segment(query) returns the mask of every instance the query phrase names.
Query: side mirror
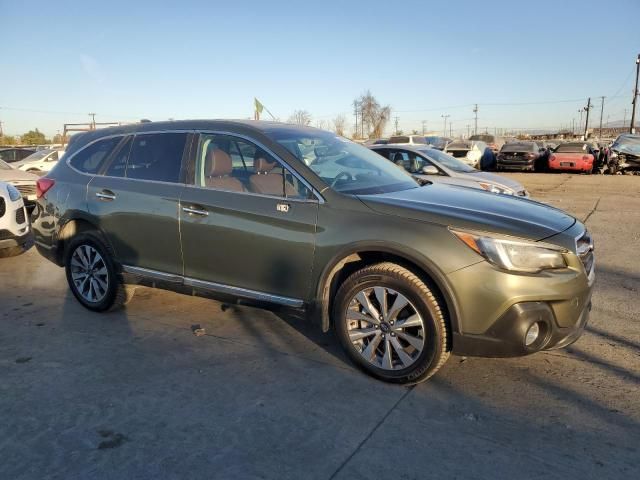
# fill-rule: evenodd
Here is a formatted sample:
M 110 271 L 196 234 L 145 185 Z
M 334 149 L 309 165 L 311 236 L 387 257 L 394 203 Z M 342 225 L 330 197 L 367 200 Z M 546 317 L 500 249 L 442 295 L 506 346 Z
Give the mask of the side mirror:
M 421 169 L 421 173 L 423 174 L 430 175 L 437 175 L 440 173 L 438 169 L 435 166 L 431 165 L 426 165 Z

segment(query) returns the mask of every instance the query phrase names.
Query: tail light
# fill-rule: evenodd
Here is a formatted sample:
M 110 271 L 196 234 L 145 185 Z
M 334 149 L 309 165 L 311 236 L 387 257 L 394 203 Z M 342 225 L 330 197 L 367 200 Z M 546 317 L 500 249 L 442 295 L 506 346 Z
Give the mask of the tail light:
M 556 156 L 555 155 L 551 155 L 550 159 L 548 160 L 551 162 L 555 161 L 556 160 Z
M 55 180 L 45 177 L 41 177 L 36 182 L 36 196 L 39 200 L 45 193 L 53 187 L 55 183 Z
M 584 155 L 582 158 L 583 161 L 592 161 L 593 159 L 594 158 L 590 155 Z

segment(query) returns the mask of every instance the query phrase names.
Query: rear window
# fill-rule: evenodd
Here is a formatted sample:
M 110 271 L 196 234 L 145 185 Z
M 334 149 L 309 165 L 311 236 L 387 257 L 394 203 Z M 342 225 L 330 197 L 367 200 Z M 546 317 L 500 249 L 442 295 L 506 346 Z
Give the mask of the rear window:
M 587 144 L 581 143 L 569 143 L 560 145 L 556 148 L 555 152 L 560 153 L 583 153 L 587 151 Z
M 90 174 L 96 174 L 100 169 L 110 154 L 120 141 L 122 137 L 112 137 L 97 141 L 73 155 L 70 161 L 70 165 L 82 172 Z
M 494 143 L 495 141 L 495 137 L 494 135 L 482 134 L 477 134 L 469 137 L 470 140 L 474 140 L 481 141 L 487 143 Z
M 168 182 L 176 183 L 180 181 L 181 162 L 187 137 L 187 133 L 163 133 L 159 134 L 136 135 L 129 157 L 126 170 L 126 178 L 145 180 Z
M 452 142 L 447 146 L 447 150 L 470 150 L 471 146 L 467 143 L 459 142 Z
M 417 137 L 413 137 L 413 143 L 418 144 L 427 144 L 427 142 L 425 138 L 424 137 L 416 136 Z
M 513 143 L 509 144 L 505 144 L 500 151 L 505 153 L 514 152 L 530 152 L 534 151 L 534 145 L 526 143 Z

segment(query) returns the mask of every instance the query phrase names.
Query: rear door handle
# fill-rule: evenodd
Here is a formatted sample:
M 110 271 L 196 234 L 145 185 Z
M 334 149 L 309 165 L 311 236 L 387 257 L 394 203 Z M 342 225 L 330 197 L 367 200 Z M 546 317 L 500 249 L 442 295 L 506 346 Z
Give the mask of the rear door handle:
M 116 199 L 116 195 L 112 192 L 108 190 L 103 190 L 100 192 L 96 192 L 95 196 L 99 199 L 105 201 L 112 201 Z
M 209 215 L 209 212 L 205 210 L 189 207 L 182 207 L 182 210 L 186 213 L 192 215 L 202 216 L 205 217 Z

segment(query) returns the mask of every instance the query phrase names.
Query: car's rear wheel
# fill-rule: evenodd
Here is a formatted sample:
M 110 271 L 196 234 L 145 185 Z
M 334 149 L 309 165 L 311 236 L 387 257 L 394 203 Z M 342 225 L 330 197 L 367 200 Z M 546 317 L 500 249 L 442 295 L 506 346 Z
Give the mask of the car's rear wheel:
M 353 362 L 372 376 L 390 382 L 407 384 L 416 383 L 429 379 L 448 359 L 448 332 L 441 304 L 428 286 L 414 273 L 399 265 L 385 262 L 367 267 L 352 274 L 340 287 L 334 304 L 333 315 L 334 326 L 343 348 Z
M 78 235 L 71 240 L 65 250 L 65 267 L 67 279 L 73 294 L 80 303 L 87 308 L 94 311 L 114 310 L 122 306 L 127 298 L 125 287 L 119 274 L 115 267 L 111 251 L 98 234 L 90 232 L 86 232 Z

